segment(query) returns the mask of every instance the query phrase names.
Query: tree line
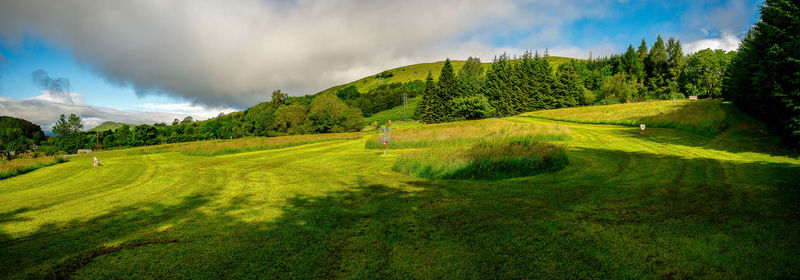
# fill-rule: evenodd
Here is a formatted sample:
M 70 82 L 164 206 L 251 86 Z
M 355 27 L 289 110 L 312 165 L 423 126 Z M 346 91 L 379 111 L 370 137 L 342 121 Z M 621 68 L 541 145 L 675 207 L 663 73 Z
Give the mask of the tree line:
M 512 58 L 505 54 L 496 57 L 485 71 L 479 59 L 470 57 L 461 69 L 456 74 L 449 59 L 445 61 L 437 81 L 429 74 L 426 80 L 421 103 L 414 114 L 425 123 L 434 123 L 461 120 L 508 116 L 530 111 L 590 105 L 632 102 L 654 99 L 683 99 L 690 95 L 711 98 L 722 96 L 722 80 L 731 59 L 737 53 L 706 49 L 684 56 L 680 41 L 670 37 L 666 44 L 660 35 L 649 48 L 644 38 L 637 49 L 630 44 L 624 54 L 586 60 L 571 59 L 554 69 L 550 62 L 547 51 L 543 54 L 527 51 L 520 56 Z
M 45 137 L 39 126 L 20 119 L 4 117 L 0 120 L 0 138 L 3 156 L 7 158 L 35 148 L 37 154 L 75 153 L 79 149 L 101 148 L 106 149 L 214 139 L 230 139 L 248 136 L 276 136 L 311 133 L 325 133 L 358 131 L 363 128 L 364 120 L 360 109 L 347 104 L 334 94 L 323 94 L 316 96 L 291 97 L 277 89 L 272 93 L 270 101 L 260 103 L 242 112 L 234 112 L 226 115 L 222 113 L 217 117 L 202 121 L 195 121 L 190 115 L 181 120 L 176 119 L 169 125 L 165 123 L 145 124 L 133 126 L 125 125 L 117 129 L 97 132 L 83 132 L 80 117 L 74 114 L 60 116 L 52 130 L 58 137 Z
M 746 34 L 739 48 L 739 54 L 733 58 L 724 82 L 724 97 L 730 100 L 742 110 L 764 121 L 769 129 L 779 135 L 794 149 L 800 150 L 800 23 L 800 5 L 797 1 L 785 0 L 766 0 L 760 10 L 760 19 Z

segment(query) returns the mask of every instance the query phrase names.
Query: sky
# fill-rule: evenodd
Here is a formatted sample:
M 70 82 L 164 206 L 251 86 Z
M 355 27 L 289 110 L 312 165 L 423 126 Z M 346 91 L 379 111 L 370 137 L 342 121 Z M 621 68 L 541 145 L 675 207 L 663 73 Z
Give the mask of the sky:
M 502 53 L 519 54 L 526 50 L 548 50 L 550 55 L 583 58 L 605 56 L 622 52 L 632 43 L 636 48 L 644 38 L 650 47 L 658 35 L 680 39 L 686 54 L 705 48 L 735 50 L 748 28 L 757 21 L 760 2 L 747 0 L 713 1 L 694 0 L 656 1 L 612 0 L 604 1 L 469 0 L 449 1 L 409 0 L 397 1 L 362 1 L 264 0 L 220 1 L 160 0 L 119 1 L 70 0 L 58 1 L 28 0 L 24 1 L 0 1 L 0 114 L 24 118 L 40 125 L 47 132 L 60 114 L 74 113 L 81 116 L 86 130 L 107 120 L 134 124 L 167 122 L 187 116 L 202 119 L 244 109 L 268 99 L 272 91 L 278 89 L 295 96 L 310 94 L 392 68 L 410 64 L 452 59 L 463 60 L 472 55 L 485 62 Z

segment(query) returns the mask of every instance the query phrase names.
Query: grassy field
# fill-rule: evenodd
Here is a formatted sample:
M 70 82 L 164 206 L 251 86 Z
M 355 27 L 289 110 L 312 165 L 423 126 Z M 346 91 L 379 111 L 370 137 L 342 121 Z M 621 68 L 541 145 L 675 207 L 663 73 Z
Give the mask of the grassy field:
M 414 64 L 387 70 L 392 72 L 393 76 L 389 78 L 375 78 L 376 73 L 352 82 L 332 87 L 319 93 L 334 93 L 340 89 L 353 85 L 361 92 L 366 92 L 383 84 L 399 82 L 403 83 L 416 80 L 425 80 L 429 71 L 431 72 L 434 79 L 438 78 L 445 61 L 438 61 L 438 62 Z M 554 70 L 560 65 L 570 60 L 572 58 L 563 57 L 549 56 L 548 61 Z M 462 66 L 467 62 L 465 61 L 452 60 L 451 63 L 456 74 Z M 491 63 L 491 58 L 484 58 L 483 64 L 485 71 Z
M 798 180 L 800 160 L 774 148 L 774 138 L 758 133 L 758 126 L 738 112 L 724 110 L 729 127 L 712 137 L 680 129 L 652 127 L 642 136 L 636 127 L 551 120 L 527 115 L 501 119 L 399 128 L 394 133 L 398 138 L 385 157 L 381 150 L 364 147 L 373 137 L 334 139 L 283 148 L 201 156 L 186 152 L 209 144 L 199 142 L 180 149 L 165 148 L 156 152 L 122 150 L 73 157 L 70 161 L 0 181 L 0 278 L 181 278 L 204 279 L 229 278 L 421 278 L 474 279 L 497 278 L 579 278 L 606 279 L 677 278 L 800 279 L 800 212 Z M 570 164 L 561 169 L 532 176 L 486 181 L 478 180 L 422 179 L 392 170 L 402 155 L 436 147 L 442 140 L 504 137 L 522 130 L 521 135 L 563 135 L 547 141 L 563 145 Z M 93 168 L 91 156 L 98 156 L 104 166 Z M 628 105 L 616 105 L 622 116 Z M 690 105 L 676 101 L 677 110 Z
M 701 100 L 697 101 L 657 101 L 611 105 L 569 108 L 531 112 L 522 115 L 557 120 L 565 120 L 573 122 L 601 124 L 614 124 L 632 126 L 638 126 L 645 123 L 647 127 L 672 128 L 684 130 L 707 136 L 715 136 L 727 129 L 728 125 L 727 115 L 729 110 L 736 110 L 732 104 L 711 100 Z
M 0 180 L 19 175 L 41 168 L 64 162 L 67 160 L 60 156 L 44 156 L 46 157 L 29 158 L 21 158 L 4 161 L 0 161 Z

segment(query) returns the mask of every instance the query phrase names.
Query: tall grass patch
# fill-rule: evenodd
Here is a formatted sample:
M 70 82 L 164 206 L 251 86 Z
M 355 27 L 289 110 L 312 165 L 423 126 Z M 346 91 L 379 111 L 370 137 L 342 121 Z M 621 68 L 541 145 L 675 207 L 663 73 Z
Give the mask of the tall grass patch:
M 393 170 L 422 178 L 441 179 L 485 179 L 494 180 L 530 176 L 546 172 L 556 171 L 566 166 L 569 162 L 563 145 L 539 141 L 531 137 L 508 137 L 483 140 L 471 146 L 457 146 L 446 148 L 441 147 L 424 149 L 403 154 L 393 166 Z
M 15 159 L 7 161 L 0 161 L 0 180 L 30 172 L 37 169 L 68 161 L 61 156 L 47 156 L 45 157 L 29 158 L 31 159 L 23 158 Z
M 483 119 L 485 120 L 464 121 L 395 129 L 391 130 L 391 138 L 390 149 L 421 148 L 436 146 L 445 147 L 473 145 L 478 141 L 483 139 L 517 137 L 522 137 L 539 141 L 565 141 L 570 139 L 570 129 L 563 126 L 511 122 L 501 119 Z M 368 137 L 364 146 L 368 149 L 384 149 L 376 130 L 375 135 Z
M 730 106 L 730 104 L 715 100 L 700 100 L 696 101 L 658 101 L 596 106 L 569 108 L 531 112 L 521 115 L 524 116 L 592 124 L 612 124 L 630 126 L 638 126 L 644 123 L 647 127 L 670 128 L 687 131 L 701 135 L 712 137 L 717 135 L 728 128 L 729 124 L 724 106 Z

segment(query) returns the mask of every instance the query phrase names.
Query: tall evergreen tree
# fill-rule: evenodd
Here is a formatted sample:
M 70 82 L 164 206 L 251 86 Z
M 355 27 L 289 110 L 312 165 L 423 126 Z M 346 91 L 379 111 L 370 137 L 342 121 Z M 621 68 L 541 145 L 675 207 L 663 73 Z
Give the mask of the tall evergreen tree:
M 724 82 L 723 95 L 732 100 L 739 108 L 760 118 L 774 131 L 781 135 L 793 148 L 800 149 L 800 62 L 800 4 L 795 0 L 766 0 L 761 8 L 760 21 L 756 23 L 744 39 L 739 49 L 738 54 L 732 61 Z
M 644 75 L 644 65 L 639 59 L 638 55 L 632 46 L 630 44 L 627 50 L 622 56 L 621 59 L 621 70 L 625 72 L 627 77 L 632 80 L 636 80 L 642 78 Z
M 530 106 L 531 110 L 540 110 L 553 108 L 554 97 L 551 89 L 555 79 L 553 69 L 546 58 L 539 56 L 538 52 L 535 52 L 533 60 L 533 73 L 532 77 L 534 86 L 532 97 L 530 101 Z
M 665 75 L 667 90 L 669 91 L 669 95 L 674 98 L 684 96 L 680 92 L 678 83 L 684 67 L 685 58 L 684 58 L 680 41 L 670 37 L 668 41 L 666 49 L 667 55 L 666 70 L 664 74 Z
M 585 89 L 576 68 L 576 60 L 571 60 L 570 62 L 560 65 L 558 69 L 558 75 L 553 88 L 554 101 L 553 106 L 555 108 L 560 108 L 573 107 L 578 105 Z
M 665 77 L 665 73 L 667 69 L 667 54 L 665 45 L 662 37 L 658 35 L 657 39 L 650 50 L 645 62 L 645 67 L 648 75 L 647 86 L 651 96 L 649 97 L 664 98 L 664 91 L 666 84 Z
M 422 99 L 417 108 L 417 112 L 414 114 L 424 123 L 434 123 L 436 122 L 434 110 L 436 109 L 435 100 L 437 97 L 435 85 L 432 76 L 431 72 L 429 72 L 426 78 L 425 87 L 423 94 Z
M 471 96 L 479 93 L 481 81 L 481 76 L 483 75 L 484 69 L 481 63 L 479 58 L 469 57 L 466 62 L 458 72 L 457 79 L 459 86 L 460 96 Z
M 448 121 L 452 113 L 451 107 L 446 105 L 453 99 L 460 97 L 461 94 L 458 83 L 456 80 L 454 71 L 451 63 L 449 59 L 446 59 L 443 66 L 439 77 L 437 94 L 438 96 L 438 100 L 441 104 L 436 113 L 439 122 L 443 122 Z
M 496 114 L 500 116 L 508 116 L 515 113 L 511 104 L 512 100 L 508 94 L 513 91 L 513 83 L 512 79 L 513 71 L 513 66 L 509 61 L 509 57 L 505 53 L 499 57 L 495 57 L 486 74 L 486 79 L 484 85 L 483 90 L 490 103 L 495 110 Z
M 637 50 L 637 54 L 640 61 L 643 63 L 645 62 L 648 52 L 647 44 L 646 43 L 645 39 L 643 38 L 640 45 Z
M 514 65 L 514 76 L 511 78 L 515 85 L 514 88 L 516 92 L 513 92 L 511 101 L 512 109 L 515 113 L 530 110 L 530 102 L 533 100 L 540 100 L 538 89 L 540 86 L 538 80 L 534 78 L 535 67 L 535 62 L 532 53 L 529 51 L 525 51 L 519 60 Z

